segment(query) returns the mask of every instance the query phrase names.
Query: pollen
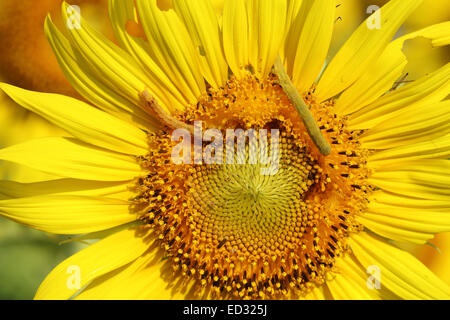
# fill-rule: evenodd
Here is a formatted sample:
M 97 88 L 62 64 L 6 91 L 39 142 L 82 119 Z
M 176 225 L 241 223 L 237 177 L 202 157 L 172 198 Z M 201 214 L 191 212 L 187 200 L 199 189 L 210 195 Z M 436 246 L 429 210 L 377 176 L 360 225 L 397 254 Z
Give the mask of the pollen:
M 170 134 L 175 128 L 166 128 L 162 131 L 149 134 L 149 154 L 139 159 L 147 175 L 137 179 L 135 207 L 140 212 L 142 221 L 155 230 L 175 272 L 196 281 L 196 289 L 199 295 L 207 291 L 217 298 L 255 299 L 302 296 L 314 287 L 323 284 L 327 273 L 335 268 L 335 259 L 348 250 L 346 241 L 349 235 L 362 230 L 355 217 L 367 207 L 369 196 L 373 189 L 367 182 L 369 171 L 366 167 L 367 151 L 361 148 L 358 139 L 361 133 L 347 130 L 345 118 L 341 118 L 333 112 L 333 101 L 320 104 L 315 101 L 313 88 L 303 96 L 323 134 L 332 147 L 332 154 L 323 156 L 314 145 L 297 113 L 274 75 L 262 81 L 250 74 L 244 79 L 231 78 L 223 88 L 209 90 L 199 101 L 177 116 L 178 121 L 191 125 L 201 120 L 206 129 L 213 128 L 225 131 L 231 129 L 279 130 L 279 163 L 275 174 L 265 175 L 260 172 L 267 164 L 251 162 L 248 155 L 253 147 L 262 152 L 263 147 L 250 144 L 246 148 L 246 160 L 238 164 L 174 164 L 171 158 L 174 143 Z

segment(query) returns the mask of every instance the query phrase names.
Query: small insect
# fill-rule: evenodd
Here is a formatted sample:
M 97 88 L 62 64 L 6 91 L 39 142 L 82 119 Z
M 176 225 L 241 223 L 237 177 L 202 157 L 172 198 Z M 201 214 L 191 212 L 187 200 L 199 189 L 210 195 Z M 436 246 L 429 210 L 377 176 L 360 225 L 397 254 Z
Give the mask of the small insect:
M 217 247 L 219 250 L 222 246 L 223 248 L 223 246 L 226 242 L 228 240 L 224 239 L 219 243 L 219 245 Z
M 412 80 L 406 80 L 407 76 L 408 78 L 409 73 L 406 73 L 399 81 L 395 82 L 393 87 L 392 87 L 390 91 L 394 91 L 394 90 L 398 89 L 399 86 L 404 83 L 413 82 Z

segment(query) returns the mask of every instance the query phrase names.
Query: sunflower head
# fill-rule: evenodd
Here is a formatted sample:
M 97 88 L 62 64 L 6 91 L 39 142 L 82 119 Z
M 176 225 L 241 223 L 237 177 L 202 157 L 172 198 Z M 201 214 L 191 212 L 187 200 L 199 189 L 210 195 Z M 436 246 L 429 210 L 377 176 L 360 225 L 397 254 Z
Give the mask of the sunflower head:
M 221 89 L 210 89 L 197 103 L 178 115 L 178 119 L 193 126 L 194 119 L 204 121 L 205 129 L 218 128 L 223 132 L 223 144 L 228 148 L 215 148 L 227 159 L 226 164 L 194 164 L 194 155 L 188 165 L 173 164 L 172 151 L 176 144 L 167 130 L 152 134 L 149 139 L 150 153 L 142 159 L 141 165 L 150 173 L 138 180 L 137 190 L 142 190 L 136 201 L 144 222 L 154 227 L 176 270 L 180 269 L 185 276 L 198 278 L 201 285 L 213 285 L 216 293 L 248 298 L 281 296 L 292 293 L 303 294 L 313 285 L 323 285 L 326 272 L 332 269 L 336 258 L 347 250 L 346 239 L 350 233 L 360 231 L 362 226 L 355 221 L 355 216 L 365 209 L 372 189 L 368 182 L 367 155 L 358 142 L 358 132 L 350 132 L 346 127 L 345 120 L 334 114 L 332 103 L 318 104 L 312 91 L 306 93 L 305 98 L 333 147 L 333 154 L 327 157 L 320 154 L 313 143 L 295 109 L 273 74 L 262 81 L 250 74 L 241 79 L 232 78 Z M 276 174 L 264 175 L 260 172 L 264 165 L 258 161 L 252 163 L 251 150 L 260 151 L 264 149 L 251 137 L 244 153 L 233 158 L 232 164 L 228 161 L 229 141 L 227 130 L 246 129 L 250 128 L 279 132 L 279 162 Z M 208 146 L 201 145 L 200 154 L 204 154 Z M 232 155 L 238 147 L 233 140 Z

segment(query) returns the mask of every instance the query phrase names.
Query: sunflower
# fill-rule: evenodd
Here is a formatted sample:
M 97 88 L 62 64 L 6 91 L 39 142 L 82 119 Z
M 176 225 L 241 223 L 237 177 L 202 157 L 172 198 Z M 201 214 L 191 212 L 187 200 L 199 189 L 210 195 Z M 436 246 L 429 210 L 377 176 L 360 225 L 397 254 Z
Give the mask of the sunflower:
M 403 22 L 423 1 L 392 0 L 361 25 L 329 62 L 327 56 L 335 20 L 336 1 L 326 0 L 225 0 L 219 15 L 210 0 L 173 0 L 173 7 L 159 7 L 157 0 L 109 0 L 109 13 L 119 47 L 106 39 L 64 3 L 61 11 L 67 26 L 66 35 L 59 31 L 48 16 L 45 22 L 45 32 L 67 79 L 87 102 L 55 94 L 28 91 L 3 83 L 0 88 L 19 104 L 64 129 L 69 135 L 32 140 L 0 150 L 0 159 L 17 163 L 60 178 L 27 184 L 10 181 L 0 181 L 0 211 L 3 216 L 41 231 L 75 236 L 74 240 L 101 239 L 58 265 L 41 284 L 35 299 L 183 299 L 187 298 L 254 299 L 449 299 L 450 289 L 412 255 L 400 249 L 397 243 L 423 244 L 440 232 L 449 231 L 450 141 L 449 65 L 403 86 L 399 83 L 408 62 L 402 51 L 404 41 L 422 36 L 438 47 L 449 44 L 450 22 L 434 25 L 391 41 Z M 278 173 L 271 175 L 259 175 L 260 163 L 227 164 L 175 163 L 171 157 L 176 144 L 171 135 L 176 128 L 195 131 L 194 123 L 201 122 L 204 129 L 268 129 L 280 132 Z M 70 285 L 68 278 L 73 270 L 78 270 L 78 285 Z

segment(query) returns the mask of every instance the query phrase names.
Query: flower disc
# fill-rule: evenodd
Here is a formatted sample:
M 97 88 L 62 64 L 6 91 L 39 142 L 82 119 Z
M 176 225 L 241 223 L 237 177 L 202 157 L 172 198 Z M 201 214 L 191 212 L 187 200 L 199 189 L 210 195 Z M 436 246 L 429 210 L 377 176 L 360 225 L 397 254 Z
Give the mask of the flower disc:
M 225 89 L 211 90 L 198 104 L 179 116 L 180 120 L 193 125 L 194 121 L 203 121 L 206 129 L 217 128 L 226 136 L 227 130 L 279 130 L 279 153 L 269 147 L 266 154 L 279 154 L 279 164 L 271 174 L 263 174 L 262 170 L 270 164 L 250 160 L 251 150 L 264 151 L 264 147 L 249 138 L 244 161 L 238 161 L 237 145 L 233 145 L 236 156 L 233 162 L 196 163 L 178 165 L 173 163 L 171 156 L 175 145 L 167 129 L 149 137 L 150 154 L 142 159 L 142 166 L 152 173 L 140 179 L 138 187 L 141 192 L 137 202 L 139 208 L 144 208 L 143 220 L 154 227 L 176 270 L 180 269 L 184 275 L 198 279 L 199 288 L 212 286 L 217 293 L 228 294 L 232 297 L 251 298 L 305 293 L 315 284 L 323 283 L 326 272 L 333 268 L 335 258 L 345 250 L 347 235 L 360 229 L 353 217 L 365 208 L 370 187 L 367 182 L 368 171 L 365 167 L 365 155 L 357 143 L 358 132 L 349 132 L 345 127 L 345 119 L 341 119 L 331 112 L 332 106 L 316 104 L 312 92 L 305 96 L 325 135 L 334 147 L 332 155 L 324 157 L 316 150 L 295 110 L 274 78 L 261 82 L 250 75 L 245 81 L 230 80 Z M 227 149 L 214 150 L 227 156 Z M 203 153 L 208 145 L 203 142 Z M 225 137 L 222 146 L 228 146 Z

